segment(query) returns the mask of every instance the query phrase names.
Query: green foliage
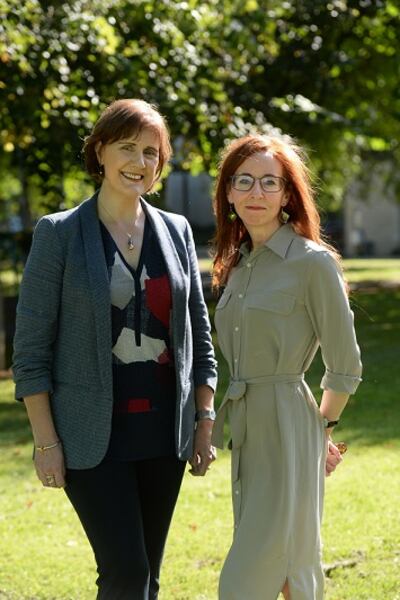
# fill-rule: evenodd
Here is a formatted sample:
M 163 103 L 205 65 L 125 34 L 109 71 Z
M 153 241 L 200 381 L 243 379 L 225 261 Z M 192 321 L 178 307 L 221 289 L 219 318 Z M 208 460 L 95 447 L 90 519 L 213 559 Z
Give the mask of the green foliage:
M 21 181 L 26 194 L 35 189 L 41 200 L 32 209 L 34 213 L 60 207 L 65 199 L 64 178 L 78 164 L 81 142 L 106 104 L 118 97 L 142 97 L 157 104 L 168 118 L 175 140 L 181 135 L 183 141 L 175 160 L 182 168 L 207 169 L 214 173 L 219 150 L 225 140 L 256 128 L 267 132 L 277 128 L 294 135 L 311 150 L 314 169 L 324 183 L 325 204 L 338 203 L 344 183 L 359 167 L 362 151 L 398 152 L 400 99 L 398 95 L 399 63 L 398 8 L 394 2 L 355 0 L 345 1 L 279 0 L 189 0 L 180 2 L 145 0 L 77 0 L 70 2 L 27 0 L 0 0 L 0 169 L 13 171 Z M 31 217 L 28 206 L 22 216 L 27 220 Z

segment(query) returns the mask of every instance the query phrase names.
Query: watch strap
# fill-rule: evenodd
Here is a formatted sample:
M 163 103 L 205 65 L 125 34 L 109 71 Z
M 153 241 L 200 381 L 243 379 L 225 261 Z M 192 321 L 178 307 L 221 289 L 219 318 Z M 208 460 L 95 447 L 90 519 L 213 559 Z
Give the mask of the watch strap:
M 339 419 L 337 420 L 328 420 L 325 416 L 324 418 L 324 427 L 327 428 L 331 428 L 335 426 L 339 423 Z
M 208 419 L 214 421 L 215 421 L 216 416 L 216 412 L 213 410 L 209 410 L 203 409 L 205 410 L 200 410 L 196 411 L 195 416 L 195 420 L 198 421 Z

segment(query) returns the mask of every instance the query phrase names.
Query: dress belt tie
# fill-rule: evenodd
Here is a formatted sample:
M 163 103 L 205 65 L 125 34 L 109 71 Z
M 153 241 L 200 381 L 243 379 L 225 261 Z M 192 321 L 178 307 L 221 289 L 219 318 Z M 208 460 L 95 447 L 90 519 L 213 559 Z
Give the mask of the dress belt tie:
M 300 374 L 279 374 L 263 376 L 241 380 L 237 380 L 231 379 L 221 404 L 214 424 L 212 438 L 212 443 L 219 448 L 223 448 L 223 434 L 224 424 L 229 408 L 231 402 L 235 402 L 236 411 L 231 420 L 232 448 L 240 448 L 244 441 L 246 432 L 246 405 L 245 398 L 248 385 L 272 384 L 281 383 L 295 383 L 304 380 L 304 373 Z

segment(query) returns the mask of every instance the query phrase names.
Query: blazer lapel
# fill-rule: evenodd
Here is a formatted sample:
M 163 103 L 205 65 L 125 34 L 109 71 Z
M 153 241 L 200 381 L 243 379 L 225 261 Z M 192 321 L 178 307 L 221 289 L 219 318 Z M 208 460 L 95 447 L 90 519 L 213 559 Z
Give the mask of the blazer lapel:
M 165 222 L 156 209 L 142 199 L 142 206 L 157 236 L 166 264 L 167 270 L 169 275 L 172 292 L 172 298 L 176 301 L 181 295 L 185 287 L 185 274 L 170 232 Z
M 90 291 L 93 305 L 97 338 L 97 346 L 100 374 L 105 389 L 110 391 L 112 384 L 111 370 L 112 360 L 111 316 L 110 303 L 110 292 L 108 275 L 97 211 L 97 191 L 91 198 L 83 203 L 80 208 L 80 217 L 82 236 L 86 260 Z
M 184 316 L 187 310 L 186 305 L 188 291 L 186 283 L 187 279 L 177 252 L 175 244 L 171 234 L 165 222 L 157 210 L 146 202 L 142 200 L 142 206 L 157 236 L 165 261 L 171 287 L 172 301 L 172 328 L 171 328 L 173 348 L 179 383 L 180 387 L 182 383 L 180 379 L 182 372 L 178 367 L 181 363 L 181 355 L 183 342 L 185 338 L 185 328 L 186 320 Z

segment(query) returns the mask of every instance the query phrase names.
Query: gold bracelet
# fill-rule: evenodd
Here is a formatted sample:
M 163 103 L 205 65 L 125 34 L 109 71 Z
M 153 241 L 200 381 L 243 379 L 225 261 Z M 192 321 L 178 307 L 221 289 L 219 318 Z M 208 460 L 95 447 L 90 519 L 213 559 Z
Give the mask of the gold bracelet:
M 60 440 L 58 440 L 55 443 L 47 446 L 35 446 L 35 450 L 43 453 L 44 452 L 46 451 L 54 448 L 61 444 Z

